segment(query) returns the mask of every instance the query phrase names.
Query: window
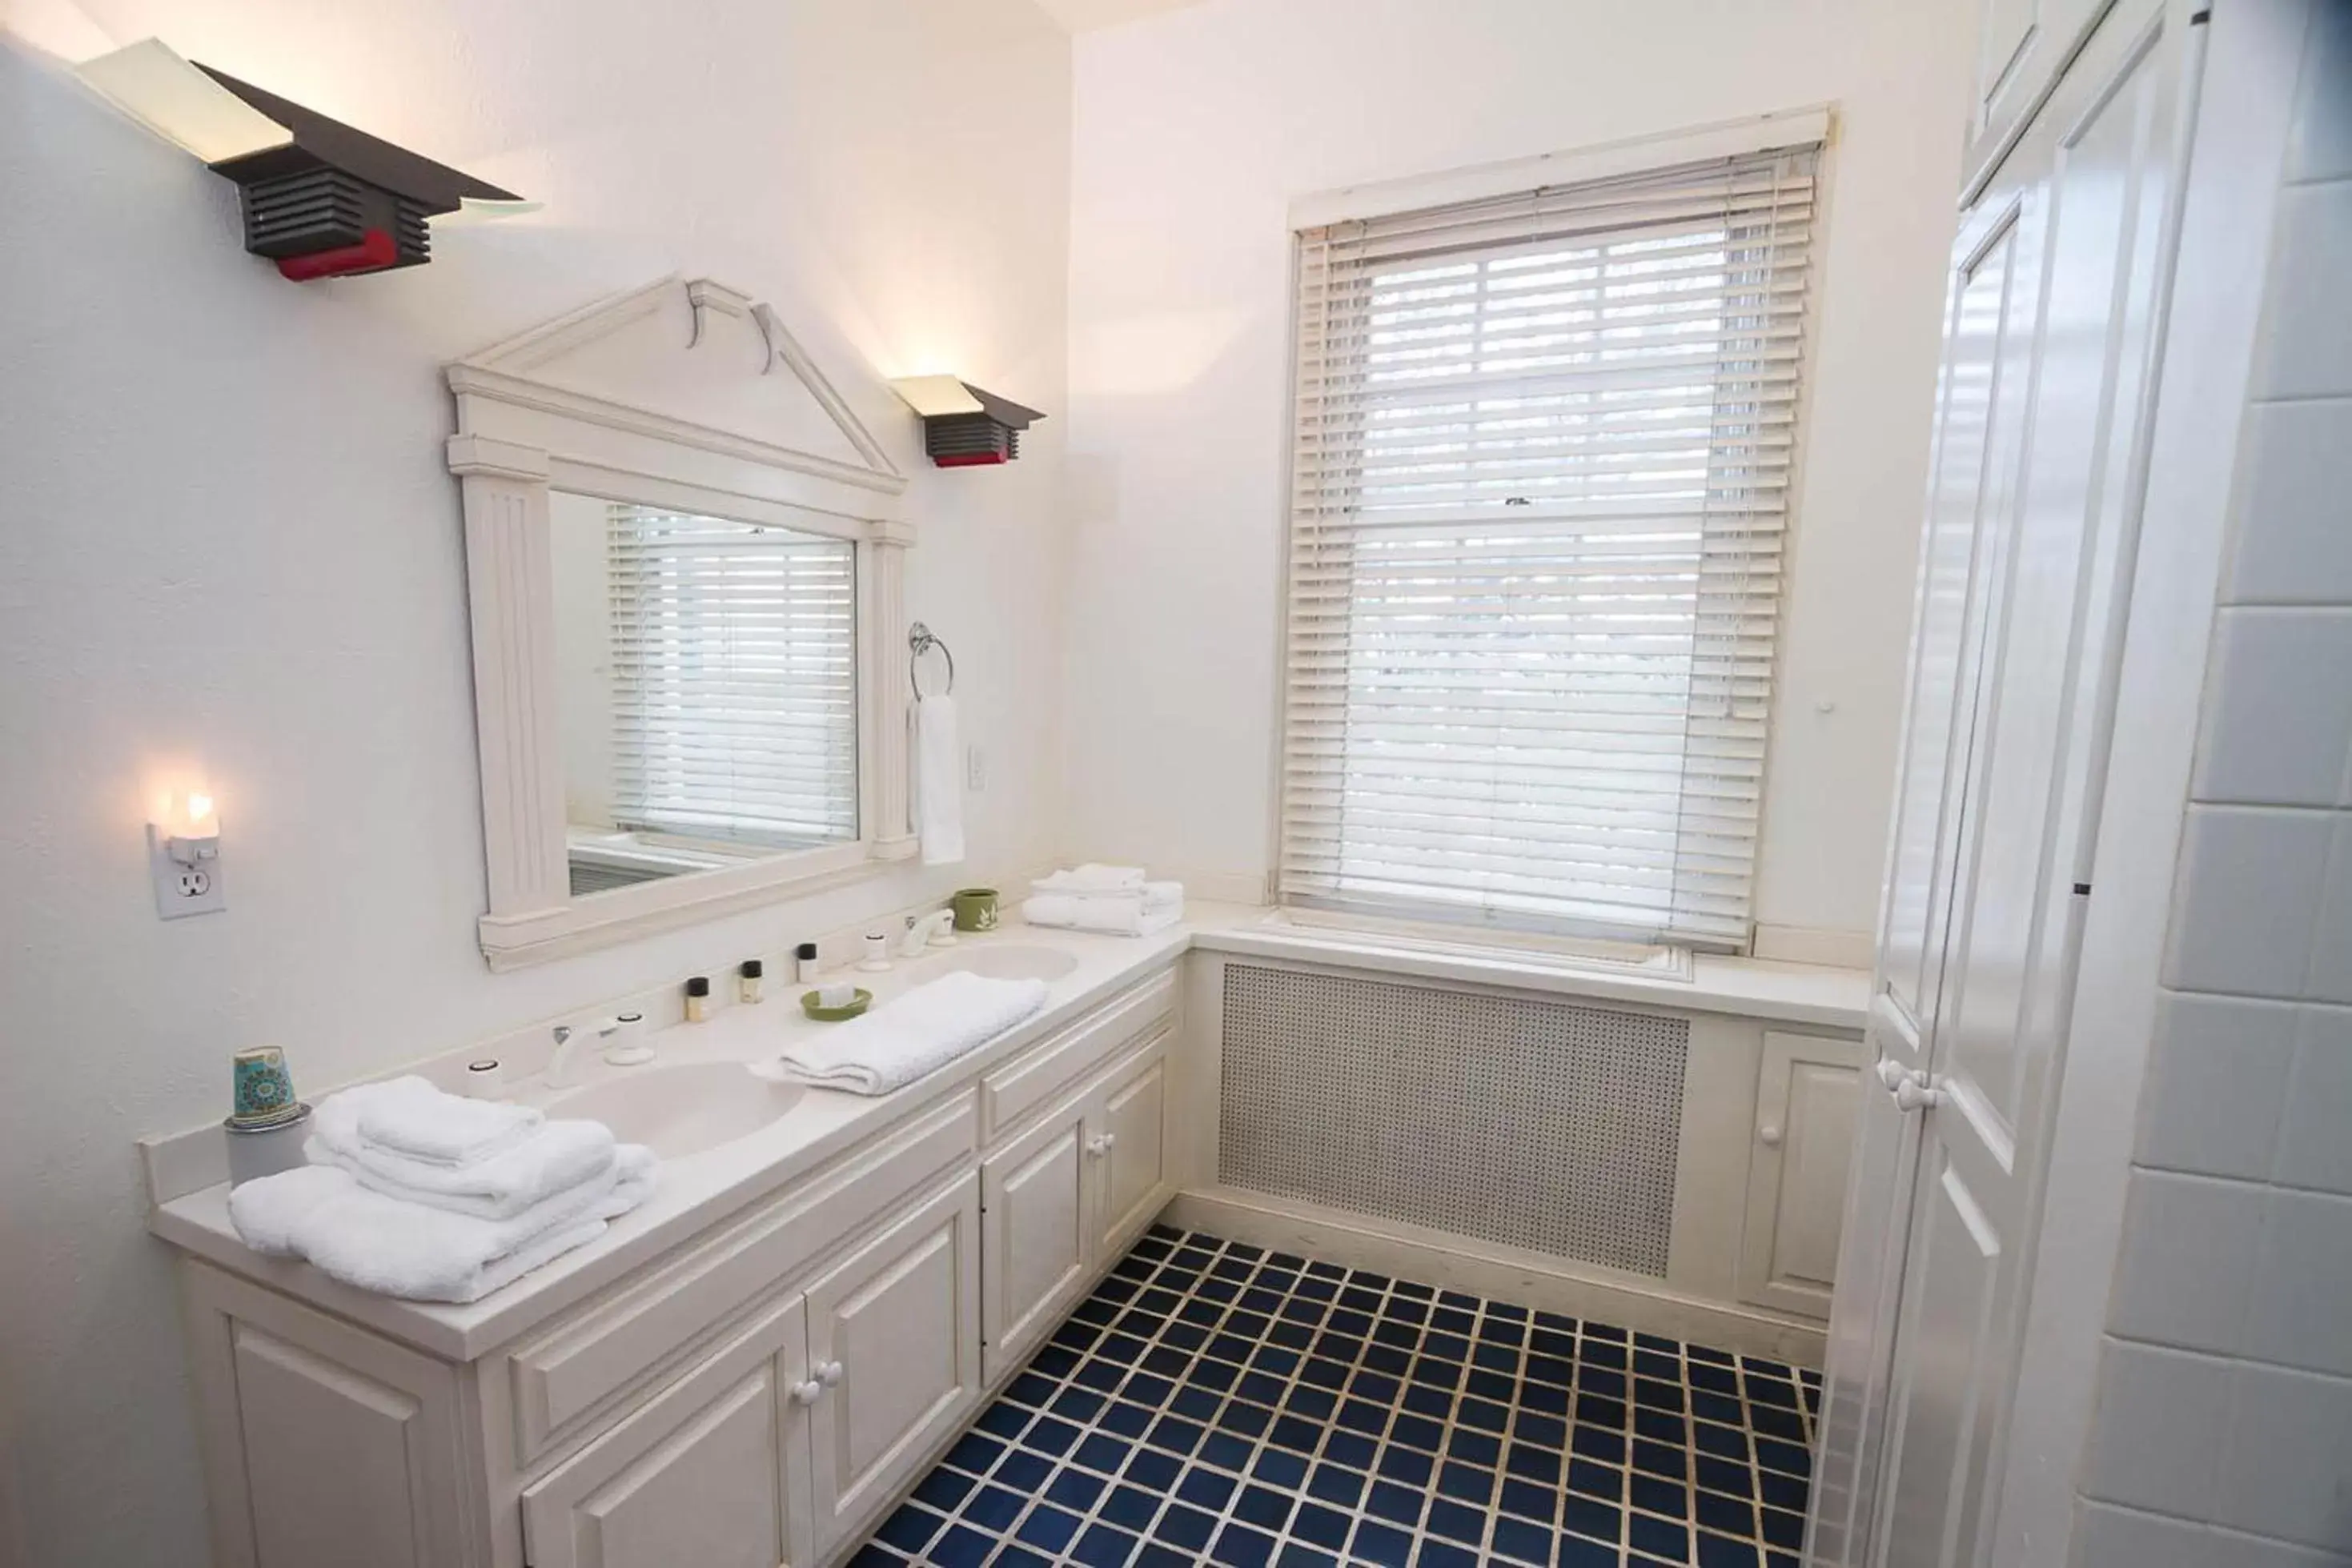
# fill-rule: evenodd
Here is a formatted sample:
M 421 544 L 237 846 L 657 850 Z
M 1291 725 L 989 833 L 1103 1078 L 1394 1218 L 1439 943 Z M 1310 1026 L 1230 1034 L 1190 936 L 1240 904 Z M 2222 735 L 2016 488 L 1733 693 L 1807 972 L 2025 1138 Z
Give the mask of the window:
M 1739 946 L 1747 940 L 1804 320 L 1815 148 L 1736 157 L 1300 232 L 1279 886 L 1289 905 L 1533 933 Z
M 770 849 L 805 848 L 856 841 L 858 830 L 855 544 L 819 534 L 615 503 L 606 507 L 610 655 L 611 818 L 617 828 Z

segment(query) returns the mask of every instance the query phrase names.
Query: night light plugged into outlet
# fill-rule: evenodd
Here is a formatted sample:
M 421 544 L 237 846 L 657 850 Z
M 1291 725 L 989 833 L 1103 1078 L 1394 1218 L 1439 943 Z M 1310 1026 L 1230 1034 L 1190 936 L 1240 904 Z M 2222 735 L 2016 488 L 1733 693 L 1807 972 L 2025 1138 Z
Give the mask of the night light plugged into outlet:
M 197 789 L 174 793 L 166 802 L 160 820 L 147 824 L 152 878 L 160 917 L 167 920 L 225 910 L 219 860 L 220 832 L 215 802 L 207 789 Z

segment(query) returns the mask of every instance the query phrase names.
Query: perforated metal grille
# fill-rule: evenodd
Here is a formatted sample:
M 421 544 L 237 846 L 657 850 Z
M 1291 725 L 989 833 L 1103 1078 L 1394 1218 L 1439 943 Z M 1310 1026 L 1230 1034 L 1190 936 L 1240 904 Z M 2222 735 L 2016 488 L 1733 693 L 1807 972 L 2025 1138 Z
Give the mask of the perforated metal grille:
M 1685 1019 L 1230 964 L 1224 973 L 1220 1175 L 1224 1184 L 1656 1276 L 1666 1272 L 1689 1027 Z

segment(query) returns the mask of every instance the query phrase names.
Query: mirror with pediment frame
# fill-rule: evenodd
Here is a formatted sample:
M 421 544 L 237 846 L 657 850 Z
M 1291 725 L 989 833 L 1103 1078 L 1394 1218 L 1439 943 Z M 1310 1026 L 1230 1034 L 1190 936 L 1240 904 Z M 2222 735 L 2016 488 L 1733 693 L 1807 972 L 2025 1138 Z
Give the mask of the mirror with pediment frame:
M 906 481 L 769 306 L 715 281 L 668 279 L 593 305 L 446 367 L 458 416 L 446 456 L 463 493 L 489 904 L 478 934 L 492 968 L 513 968 L 828 886 L 914 854 L 906 801 L 907 644 L 900 583 L 912 530 L 900 513 Z

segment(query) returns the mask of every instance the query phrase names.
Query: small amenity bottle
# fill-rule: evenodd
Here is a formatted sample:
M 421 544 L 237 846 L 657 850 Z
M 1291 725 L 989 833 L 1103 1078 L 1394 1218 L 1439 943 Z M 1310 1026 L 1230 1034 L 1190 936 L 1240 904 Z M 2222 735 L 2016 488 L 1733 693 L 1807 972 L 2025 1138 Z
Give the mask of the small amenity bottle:
M 764 967 L 761 960 L 755 958 L 744 960 L 739 967 L 738 977 L 738 1002 L 748 1005 L 760 1003 L 762 999 L 762 988 Z
M 685 986 L 685 1020 L 690 1023 L 700 1023 L 706 1020 L 710 985 L 709 977 L 698 976 L 688 978 Z

